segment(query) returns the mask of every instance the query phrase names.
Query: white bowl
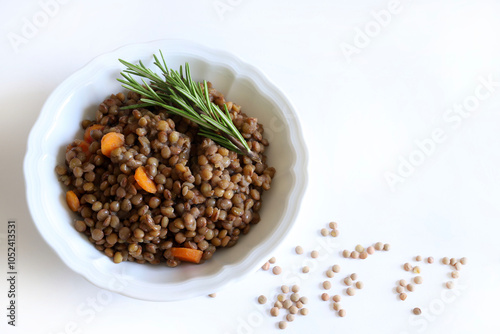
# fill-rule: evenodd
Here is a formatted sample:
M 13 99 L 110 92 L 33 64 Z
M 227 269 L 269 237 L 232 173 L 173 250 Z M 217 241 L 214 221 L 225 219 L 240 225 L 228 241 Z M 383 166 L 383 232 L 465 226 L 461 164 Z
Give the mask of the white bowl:
M 204 295 L 217 291 L 227 284 L 256 271 L 269 257 L 289 232 L 297 216 L 307 182 L 307 153 L 297 116 L 289 100 L 259 70 L 228 53 L 190 42 L 178 40 L 160 40 L 142 44 L 128 45 L 96 58 L 59 85 L 47 100 L 29 136 L 27 153 L 24 162 L 28 205 L 35 224 L 46 241 L 69 267 L 97 286 L 135 298 L 156 301 L 170 301 Z M 76 231 L 72 225 L 77 216 L 66 207 L 63 186 L 58 182 L 54 167 L 63 161 L 65 148 L 73 139 L 82 137 L 81 120 L 93 117 L 98 104 L 109 95 L 124 90 L 116 80 L 123 67 L 118 61 L 119 57 L 133 63 L 140 60 L 152 67 L 152 54 L 161 49 L 170 68 L 176 69 L 182 64 L 189 62 L 193 79 L 209 81 L 230 100 L 241 105 L 244 112 L 259 119 L 265 129 L 265 136 L 271 142 L 267 152 L 269 165 L 275 167 L 277 171 L 270 190 L 265 193 L 260 222 L 231 249 L 216 252 L 213 258 L 201 265 L 183 265 L 176 268 L 169 268 L 163 265 L 154 266 L 128 262 L 115 264 L 91 245 L 87 239 Z

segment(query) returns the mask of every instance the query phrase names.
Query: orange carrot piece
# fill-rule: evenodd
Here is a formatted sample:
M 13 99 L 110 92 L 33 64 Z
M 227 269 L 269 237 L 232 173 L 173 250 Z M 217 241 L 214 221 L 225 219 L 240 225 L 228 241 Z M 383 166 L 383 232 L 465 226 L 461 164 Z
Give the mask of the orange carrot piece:
M 80 207 L 80 201 L 78 197 L 72 190 L 66 192 L 66 200 L 68 205 L 71 210 L 77 212 Z
M 156 193 L 157 190 L 156 185 L 153 180 L 150 179 L 147 174 L 144 167 L 142 166 L 141 166 L 136 169 L 134 177 L 140 187 L 146 191 L 150 193 Z
M 108 157 L 110 156 L 112 151 L 115 149 L 123 146 L 125 142 L 125 138 L 123 134 L 115 132 L 110 132 L 106 134 L 101 138 L 101 150 L 102 154 Z
M 92 143 L 94 140 L 91 135 L 91 131 L 96 130 L 102 130 L 104 127 L 104 125 L 99 124 L 95 124 L 86 128 L 85 132 L 84 133 L 84 140 L 88 143 Z
M 176 258 L 182 261 L 190 262 L 195 263 L 199 263 L 202 257 L 203 253 L 203 251 L 196 249 L 187 248 L 179 247 L 172 247 L 171 250 L 171 254 Z

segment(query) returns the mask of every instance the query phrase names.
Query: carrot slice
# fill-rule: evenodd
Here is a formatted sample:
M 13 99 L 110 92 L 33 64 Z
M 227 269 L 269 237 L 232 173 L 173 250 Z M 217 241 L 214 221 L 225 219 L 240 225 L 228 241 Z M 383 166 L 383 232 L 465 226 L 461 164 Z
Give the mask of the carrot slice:
M 84 140 L 88 143 L 92 143 L 94 140 L 91 135 L 91 131 L 96 130 L 102 130 L 104 127 L 104 125 L 99 124 L 95 124 L 86 128 L 85 132 L 84 133 Z
M 125 138 L 123 134 L 115 132 L 110 132 L 106 134 L 101 138 L 101 150 L 102 154 L 108 157 L 110 156 L 112 151 L 115 149 L 123 146 L 125 142 Z
M 136 169 L 134 177 L 140 187 L 146 191 L 150 193 L 156 193 L 157 190 L 156 185 L 148 176 L 143 166 L 141 166 Z
M 80 206 L 80 201 L 78 197 L 72 190 L 66 192 L 66 200 L 68 205 L 71 210 L 77 212 Z
M 171 250 L 171 254 L 176 258 L 182 261 L 190 262 L 195 263 L 199 263 L 202 257 L 203 253 L 203 251 L 196 249 L 187 248 L 179 247 L 172 247 Z

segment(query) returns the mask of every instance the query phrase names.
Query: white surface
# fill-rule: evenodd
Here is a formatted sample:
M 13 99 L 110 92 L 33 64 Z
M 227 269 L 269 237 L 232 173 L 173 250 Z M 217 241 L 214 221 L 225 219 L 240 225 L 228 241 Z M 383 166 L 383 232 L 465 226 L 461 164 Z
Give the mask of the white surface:
M 292 228 L 298 214 L 307 184 L 307 151 L 296 113 L 287 98 L 256 69 L 228 53 L 184 40 L 160 40 L 152 42 L 128 45 L 96 58 L 57 87 L 44 105 L 39 118 L 30 133 L 24 167 L 28 206 L 33 220 L 41 234 L 68 266 L 99 287 L 134 298 L 151 301 L 172 301 L 208 295 L 255 272 L 273 253 Z M 64 188 L 54 175 L 54 167 L 64 161 L 64 149 L 76 138 L 82 138 L 81 119 L 94 119 L 97 106 L 109 96 L 109 92 L 117 93 L 124 90 L 116 79 L 124 67 L 117 59 L 123 59 L 135 63 L 140 59 L 147 68 L 156 68 L 152 54 L 157 54 L 160 49 L 169 69 L 176 69 L 188 62 L 193 80 L 200 81 L 206 80 L 216 83 L 228 101 L 238 101 L 244 112 L 258 118 L 262 124 L 269 124 L 266 133 L 273 144 L 266 152 L 269 158 L 266 162 L 278 171 L 275 176 L 273 186 L 265 195 L 265 204 L 260 212 L 261 223 L 252 228 L 251 233 L 240 239 L 237 246 L 222 252 L 203 265 L 184 265 L 174 269 L 164 266 L 147 266 L 129 262 L 118 266 L 89 244 L 88 238 L 78 234 L 70 222 L 78 218 L 64 203 Z M 110 285 L 119 276 L 124 286 Z
M 67 268 L 42 240 L 27 213 L 21 164 L 25 151 L 27 135 L 49 93 L 68 76 L 96 56 L 128 43 L 165 38 L 186 38 L 229 50 L 262 70 L 289 96 L 299 113 L 310 152 L 310 181 L 299 222 L 275 255 L 280 265 L 295 273 L 307 257 L 293 255 L 291 249 L 300 242 L 307 250 L 320 249 L 318 232 L 329 220 L 339 221 L 341 234 L 335 241 L 338 250 L 381 240 L 392 244 L 392 251 L 376 255 L 365 261 L 343 261 L 336 250 L 323 261 L 316 261 L 316 270 L 301 282 L 303 292 L 310 298 L 308 317 L 299 317 L 286 328 L 288 333 L 316 332 L 321 333 L 500 333 L 497 311 L 500 294 L 500 259 L 497 252 L 499 225 L 500 91 L 498 85 L 468 118 L 443 119 L 447 109 L 471 99 L 482 77 L 500 81 L 499 2 L 486 0 L 402 1 L 389 23 L 348 61 L 340 49 L 342 43 L 354 44 L 358 28 L 374 27 L 372 11 L 388 10 L 390 1 L 318 1 L 313 5 L 300 1 L 266 1 L 260 0 L 103 2 L 93 0 L 68 2 L 15 53 L 7 37 L 10 32 L 20 34 L 25 17 L 30 19 L 42 9 L 38 1 L 3 2 L 0 14 L 2 75 L 2 130 L 0 174 L 2 178 L 1 222 L 14 217 L 19 223 L 19 328 L 7 328 L 5 316 L 1 315 L 0 333 L 107 333 L 112 329 L 128 333 L 158 329 L 175 333 L 275 333 L 277 319 L 266 316 L 269 308 L 258 305 L 255 298 L 262 293 L 270 297 L 287 276 L 275 276 L 261 271 L 238 284 L 219 292 L 216 299 L 202 298 L 172 303 L 152 303 L 104 293 Z M 425 283 L 404 302 L 398 301 L 392 291 L 396 280 L 409 276 L 399 266 L 417 254 L 440 256 L 467 256 L 470 263 L 463 270 L 459 282 L 464 286 L 459 297 L 441 296 L 447 268 L 436 264 L 423 266 Z M 337 262 L 344 267 L 342 274 L 357 271 L 365 283 L 365 289 L 343 302 L 348 315 L 341 320 L 318 296 L 326 267 Z M 398 169 L 399 155 L 406 159 L 418 148 L 414 141 L 429 138 L 437 127 L 447 136 L 415 171 L 392 191 L 383 174 Z M 425 318 L 416 320 L 409 312 L 414 306 L 435 310 Z M 0 280 L 0 303 L 7 303 L 5 279 Z M 226 12 L 219 15 L 213 6 L 227 3 Z M 4 240 L 0 252 L 5 255 Z

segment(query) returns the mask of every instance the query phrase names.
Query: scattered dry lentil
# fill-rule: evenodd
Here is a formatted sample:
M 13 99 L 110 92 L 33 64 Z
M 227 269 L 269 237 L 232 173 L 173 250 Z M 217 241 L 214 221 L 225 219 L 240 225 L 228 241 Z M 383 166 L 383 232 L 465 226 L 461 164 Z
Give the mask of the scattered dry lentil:
M 383 249 L 384 246 L 382 242 L 377 242 L 374 247 L 375 249 L 375 250 L 379 251 Z
M 308 266 L 304 266 L 302 269 L 302 272 L 305 273 L 309 273 L 309 269 L 310 270 Z
M 462 266 L 460 262 L 457 262 L 454 266 L 457 271 L 460 271 Z
M 404 270 L 407 271 L 411 271 L 413 268 L 411 264 L 407 263 L 405 263 L 404 266 Z
M 209 297 L 214 298 L 216 297 L 216 293 L 212 293 L 208 295 Z
M 365 259 L 369 256 L 368 255 L 367 251 L 364 251 L 360 253 L 359 258 L 361 259 Z
M 416 276 L 415 278 L 414 276 L 414 280 L 413 278 L 415 284 L 422 284 L 423 280 L 424 279 L 420 276 Z
M 276 258 L 274 257 L 273 257 L 267 261 L 270 263 L 273 264 L 276 262 Z
M 465 257 L 463 257 L 460 259 L 460 263 L 463 265 L 466 265 L 467 264 L 467 260 L 469 260 Z
M 406 287 L 407 283 L 404 279 L 402 279 L 399 281 L 399 285 L 403 287 Z
M 283 308 L 283 306 L 282 302 L 278 301 L 276 301 L 274 305 L 274 307 L 275 307 L 279 309 Z
M 345 317 L 346 313 L 347 312 L 343 309 L 340 309 L 338 312 L 339 316 L 341 317 Z
M 333 303 L 333 309 L 336 311 L 338 311 L 342 308 L 341 307 L 340 303 L 336 302 Z
M 306 304 L 308 303 L 308 298 L 304 296 L 303 295 L 300 299 L 300 302 L 305 305 Z
M 407 296 L 407 294 L 403 292 L 404 293 L 400 293 L 399 297 L 402 301 L 406 300 Z
M 372 246 L 369 246 L 367 249 L 367 253 L 371 255 L 374 254 L 375 250 L 376 249 Z
M 299 309 L 301 309 L 303 307 L 303 303 L 299 300 L 300 301 L 297 301 L 295 306 Z
M 326 293 L 322 293 L 321 298 L 323 301 L 328 301 L 329 297 L 330 296 Z
M 412 271 L 414 272 L 412 273 L 420 274 L 421 272 L 420 268 L 419 266 L 415 266 Z
M 454 271 L 451 273 L 451 277 L 454 279 L 460 278 L 459 277 L 459 273 L 458 271 Z
M 296 306 L 292 305 L 289 309 L 289 312 L 292 314 L 297 314 L 298 312 L 298 308 Z
M 294 321 L 295 317 L 293 314 L 289 314 L 286 316 L 286 320 L 289 322 L 290 322 Z
M 385 251 L 389 251 L 390 249 L 390 244 L 386 244 L 388 243 L 384 244 L 383 249 Z
M 273 267 L 273 271 L 272 269 L 273 274 L 277 275 L 281 274 L 282 270 L 280 266 L 277 266 Z
M 359 257 L 359 252 L 355 251 L 351 252 L 351 258 L 356 259 L 360 258 Z
M 303 248 L 300 246 L 296 246 L 295 251 L 296 253 L 300 255 L 301 254 L 303 254 Z
M 359 244 L 355 246 L 355 250 L 360 253 L 364 251 L 366 249 L 361 245 Z
M 341 296 L 339 295 L 334 295 L 332 298 L 333 301 L 338 303 L 339 302 L 341 301 Z
M 306 316 L 308 314 L 308 310 L 307 308 L 303 308 L 300 310 L 300 314 Z
M 347 288 L 346 291 L 347 295 L 352 296 L 356 295 L 355 294 L 355 289 L 351 287 Z
M 350 276 L 350 277 L 353 281 L 357 280 L 357 274 L 356 273 L 352 273 Z
M 350 277 L 346 277 L 344 280 L 344 284 L 348 286 L 351 286 L 352 284 L 353 283 L 351 278 Z
M 329 233 L 327 229 L 326 228 L 322 228 L 321 231 L 321 235 L 323 236 L 327 236 Z
M 343 257 L 345 258 L 349 258 L 351 256 L 351 252 L 348 250 L 344 250 L 342 253 Z
M 338 225 L 336 222 L 330 222 L 329 225 L 330 228 L 333 229 L 337 229 Z
M 285 329 L 287 327 L 287 323 L 284 321 L 280 321 L 278 325 L 279 325 L 279 329 Z
M 359 282 L 356 282 L 355 286 L 357 287 L 355 288 L 362 289 L 363 289 L 364 285 L 362 281 L 358 281 Z
M 277 300 L 282 303 L 286 300 L 286 296 L 284 294 L 280 294 L 277 296 Z
M 267 262 L 262 266 L 262 270 L 265 270 L 266 271 L 270 269 L 270 264 L 271 263 Z
M 332 278 L 334 277 L 334 273 L 333 271 L 329 269 L 328 271 L 327 269 L 326 275 L 328 278 Z
M 276 317 L 279 315 L 279 308 L 275 307 L 271 308 L 270 312 L 271 316 Z
M 446 265 L 450 264 L 450 259 L 447 257 L 443 257 L 441 261 L 442 263 Z
M 413 292 L 414 290 L 414 285 L 410 283 L 410 284 L 407 285 L 406 288 L 409 292 Z
M 290 297 L 290 299 L 291 301 L 296 303 L 297 302 L 300 300 L 300 295 L 299 297 L 298 293 L 293 293 Z
M 404 289 L 402 286 L 397 286 L 396 288 L 396 292 L 400 294 L 401 293 L 403 293 Z
M 317 258 L 319 256 L 319 252 L 317 250 L 313 250 L 311 253 L 311 257 L 313 258 Z
M 416 261 L 418 262 L 422 261 L 422 256 L 421 255 L 417 255 L 415 258 Z
M 414 307 L 413 312 L 415 315 L 420 315 L 422 312 L 420 308 L 415 308 Z
M 335 229 L 331 231 L 330 234 L 332 237 L 337 237 L 339 235 L 339 231 Z
M 267 302 L 267 298 L 263 295 L 260 295 L 258 298 L 259 305 L 260 304 L 265 304 Z
M 427 260 L 428 263 L 431 264 L 434 262 L 434 258 L 432 257 L 428 257 Z
M 450 258 L 450 265 L 454 266 L 457 262 L 458 261 L 454 258 Z
M 332 271 L 336 273 L 339 273 L 341 269 L 341 267 L 337 264 L 336 264 L 332 266 Z
M 453 289 L 454 285 L 455 284 L 451 281 L 447 281 L 449 282 L 446 282 L 446 287 L 449 289 Z
M 281 287 L 281 291 L 286 294 L 287 293 L 290 291 L 289 287 L 285 285 L 282 285 Z
M 331 289 L 331 282 L 329 281 L 324 281 L 323 284 L 322 283 L 324 289 L 327 290 Z
M 290 301 L 292 300 L 287 299 L 283 302 L 283 307 L 286 309 L 288 309 L 294 304 Z

